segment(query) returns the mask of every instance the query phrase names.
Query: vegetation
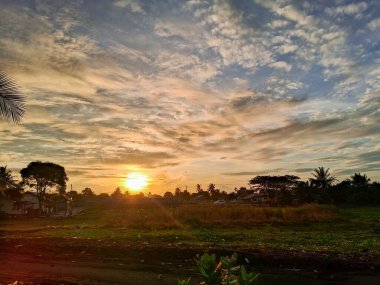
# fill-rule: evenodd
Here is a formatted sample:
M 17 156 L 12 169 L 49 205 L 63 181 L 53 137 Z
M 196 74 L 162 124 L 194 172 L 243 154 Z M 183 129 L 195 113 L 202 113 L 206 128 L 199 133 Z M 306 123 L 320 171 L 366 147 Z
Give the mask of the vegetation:
M 0 167 L 0 196 L 2 195 L 10 198 L 11 199 L 17 199 L 21 197 L 22 187 L 16 180 L 13 176 L 10 169 L 8 169 L 5 165 L 4 167 Z
M 313 177 L 309 179 L 311 186 L 314 187 L 322 189 L 325 189 L 332 186 L 332 184 L 336 179 L 334 176 L 333 177 L 329 171 L 329 168 L 325 169 L 324 167 L 319 167 L 315 169 L 313 173 L 311 173 Z
M 196 267 L 199 273 L 203 280 L 201 284 L 214 285 L 228 285 L 232 284 L 241 285 L 251 285 L 256 284 L 256 280 L 259 275 L 252 272 L 248 274 L 243 264 L 238 266 L 237 261 L 238 261 L 236 252 L 230 257 L 220 257 L 218 262 L 215 254 L 208 255 L 210 254 L 205 253 L 201 257 L 197 256 L 195 260 L 196 262 Z M 190 278 L 186 279 L 177 281 L 179 285 L 186 285 L 190 284 Z
M 136 205 L 130 204 L 120 205 L 113 203 L 107 204 L 101 203 L 89 207 L 82 213 L 70 219 L 56 218 L 30 219 L 6 219 L 0 220 L 0 229 L 3 238 L 10 239 L 25 238 L 23 239 L 82 241 L 90 246 L 95 242 L 94 246 L 114 244 L 148 246 L 168 248 L 176 247 L 193 248 L 202 251 L 211 248 L 222 248 L 237 252 L 249 250 L 290 252 L 300 254 L 304 252 L 317 253 L 346 254 L 351 255 L 364 253 L 368 256 L 380 255 L 380 207 L 332 208 L 328 213 L 334 215 L 329 219 L 324 218 L 309 220 L 308 219 L 295 221 L 284 219 L 279 223 L 275 211 L 301 212 L 300 217 L 309 211 L 316 212 L 321 210 L 310 210 L 306 207 L 299 208 L 265 207 L 250 206 L 264 212 L 269 209 L 272 216 L 262 220 L 257 219 L 254 223 L 245 223 L 243 219 L 224 221 L 225 218 L 208 217 L 209 212 L 203 212 L 201 224 L 183 215 L 178 223 L 169 212 L 177 210 L 172 207 L 153 204 L 149 205 Z M 175 207 L 180 214 L 184 205 L 180 205 Z M 245 205 L 240 205 L 242 213 L 246 209 Z M 209 206 L 197 205 L 201 210 Z M 256 217 L 250 217 L 252 222 Z M 326 207 L 316 205 L 315 207 Z M 222 209 L 228 207 L 218 207 Z M 182 212 L 187 215 L 187 211 Z
M 24 107 L 24 99 L 21 93 L 17 84 L 4 72 L 0 72 L 0 118 L 17 123 L 21 120 L 25 112 Z
M 66 189 L 66 182 L 68 179 L 64 167 L 50 162 L 44 162 L 36 161 L 30 163 L 27 167 L 22 169 L 20 172 L 22 179 L 22 184 L 26 185 L 32 188 L 35 188 L 38 199 L 40 212 L 42 211 L 42 206 L 45 196 L 47 189 L 51 188 L 55 188 L 59 193 L 63 194 Z

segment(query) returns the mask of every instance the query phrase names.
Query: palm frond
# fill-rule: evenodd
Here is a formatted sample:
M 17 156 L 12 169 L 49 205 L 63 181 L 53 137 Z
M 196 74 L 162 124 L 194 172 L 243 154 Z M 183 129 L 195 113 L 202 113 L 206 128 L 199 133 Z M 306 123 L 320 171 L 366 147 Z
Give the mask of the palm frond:
M 25 101 L 23 96 L 20 90 L 18 85 L 5 73 L 0 71 L 0 117 L 6 120 L 16 123 L 20 122 L 20 121 L 23 116 L 25 112 L 24 105 Z

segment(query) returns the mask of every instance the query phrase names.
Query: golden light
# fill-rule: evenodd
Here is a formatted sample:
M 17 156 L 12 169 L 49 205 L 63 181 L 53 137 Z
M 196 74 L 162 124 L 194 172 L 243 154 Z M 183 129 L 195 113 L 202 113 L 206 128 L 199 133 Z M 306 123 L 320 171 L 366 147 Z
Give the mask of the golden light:
M 146 175 L 139 173 L 134 172 L 128 174 L 125 180 L 125 187 L 133 191 L 139 191 L 143 190 L 147 187 L 149 183 L 149 179 Z

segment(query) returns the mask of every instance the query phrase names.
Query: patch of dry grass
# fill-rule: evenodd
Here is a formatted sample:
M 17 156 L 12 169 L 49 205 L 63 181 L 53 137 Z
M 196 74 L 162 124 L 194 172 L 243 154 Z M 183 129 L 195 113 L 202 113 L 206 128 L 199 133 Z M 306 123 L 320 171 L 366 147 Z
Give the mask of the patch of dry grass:
M 196 205 L 183 205 L 176 207 L 153 206 L 149 207 L 124 207 L 102 211 L 102 227 L 122 227 L 142 229 L 158 229 L 207 226 L 208 227 L 245 227 L 253 225 L 268 224 L 298 224 L 308 222 L 316 222 L 331 221 L 338 218 L 334 207 L 317 205 L 306 205 L 298 207 L 257 207 L 250 205 L 233 204 L 224 206 L 218 206 L 210 204 L 198 204 Z

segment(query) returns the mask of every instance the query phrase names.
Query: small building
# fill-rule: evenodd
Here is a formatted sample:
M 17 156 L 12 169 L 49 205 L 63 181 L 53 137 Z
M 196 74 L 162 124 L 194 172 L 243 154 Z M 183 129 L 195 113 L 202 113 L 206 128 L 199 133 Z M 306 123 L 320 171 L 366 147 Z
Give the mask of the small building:
M 12 215 L 18 215 L 27 214 L 33 212 L 38 211 L 39 207 L 38 198 L 35 192 L 26 191 L 28 192 L 23 193 L 20 199 L 18 200 L 14 200 L 7 198 L 1 198 L 0 201 L 0 212 L 1 212 Z
M 269 202 L 269 196 L 267 193 L 255 192 L 253 193 L 252 193 L 242 197 L 240 196 L 238 197 L 238 201 L 240 201 L 244 203 L 263 204 L 265 204 Z

